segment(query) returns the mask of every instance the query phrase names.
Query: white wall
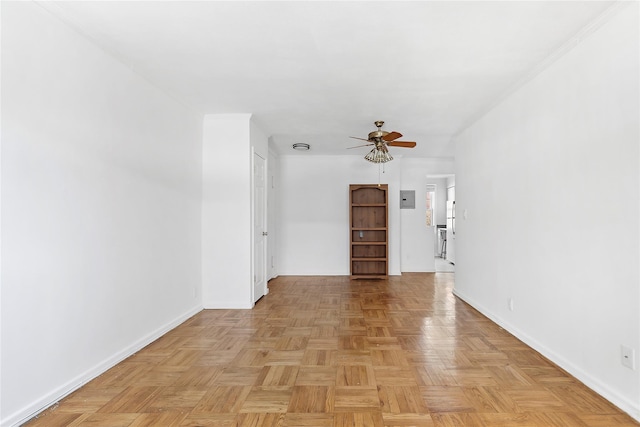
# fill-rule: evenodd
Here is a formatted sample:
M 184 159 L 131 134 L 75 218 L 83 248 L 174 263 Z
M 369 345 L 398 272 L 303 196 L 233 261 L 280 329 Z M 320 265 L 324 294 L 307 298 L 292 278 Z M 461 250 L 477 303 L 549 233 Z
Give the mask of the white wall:
M 266 160 L 269 158 L 268 138 L 260 126 L 252 118 L 250 122 L 250 140 L 251 146 L 255 153 L 256 153 Z
M 294 155 L 279 157 L 277 219 L 277 251 L 278 275 L 349 275 L 349 184 L 360 184 L 379 183 L 379 166 L 368 162 L 360 156 L 315 156 Z M 424 223 L 424 209 L 410 212 L 399 209 L 399 189 L 416 189 L 416 204 L 423 208 L 428 174 L 453 173 L 453 161 L 445 159 L 405 159 L 396 155 L 394 160 L 385 165 L 385 173 L 380 174 L 380 182 L 389 184 L 389 273 L 396 276 L 402 271 L 435 271 L 424 266 L 429 261 L 433 264 L 434 247 L 433 236 L 428 236 L 428 230 Z M 403 265 L 405 255 L 417 263 Z
M 176 102 L 54 18 L 32 2 L 2 2 L 2 304 L 1 308 L 2 346 L 2 426 L 18 423 L 166 332 L 192 314 L 200 310 L 200 231 L 201 117 Z
M 378 184 L 379 166 L 366 161 L 360 156 L 313 156 L 295 155 L 279 157 L 280 170 L 277 185 L 279 190 L 277 227 L 278 233 L 277 263 L 279 275 L 350 275 L 349 256 L 349 184 Z M 389 274 L 396 275 L 400 274 L 399 188 L 400 162 L 394 160 L 385 166 L 385 173 L 380 175 L 380 183 L 389 185 Z
M 401 245 L 401 272 L 435 272 L 435 254 L 437 243 L 437 237 L 435 233 L 435 227 L 429 227 L 425 226 L 426 216 L 426 184 L 436 184 L 443 187 L 446 182 L 444 178 L 440 180 L 426 177 L 432 175 L 453 173 L 454 167 L 453 159 L 401 159 L 401 190 L 416 190 L 416 209 L 400 209 Z M 441 202 L 445 207 L 445 218 L 436 218 L 437 221 L 446 223 L 446 188 L 442 188 L 445 195 Z
M 446 182 L 447 189 L 451 188 L 455 188 L 455 176 L 449 176 L 451 177 L 447 177 L 447 184 Z M 453 200 L 456 198 L 454 197 L 452 200 Z
M 2 403 L 2 341 L 2 331 L 1 322 L 2 318 L 1 314 L 2 300 L 2 273 L 1 275 L 2 267 L 2 253 L 1 255 L 2 247 L 2 199 L 1 195 L 2 191 L 2 145 L 1 118 L 0 120 L 0 426 L 4 417 L 3 418 Z M 2 83 L 2 68 L 0 65 L 0 119 L 2 116 Z M 2 45 L 2 33 L 1 29 L 2 15 L 2 6 L 0 3 L 0 48 Z M 0 64 L 2 62 L 0 56 Z
M 268 158 L 268 139 L 256 124 L 252 122 L 250 114 L 205 115 L 203 128 L 202 177 L 202 269 L 203 303 L 205 308 L 253 308 L 252 290 L 253 282 L 253 268 L 252 167 L 252 149 L 266 159 Z
M 434 224 L 439 225 L 446 225 L 446 212 L 447 190 L 447 178 L 433 178 L 427 177 L 426 184 L 436 185 L 436 193 L 435 220 Z M 453 171 L 453 165 L 452 168 Z
M 621 365 L 620 346 L 625 344 L 640 352 L 639 201 L 639 131 L 638 4 L 634 3 L 620 13 L 462 134 L 457 141 L 456 163 L 457 235 L 456 294 L 464 299 L 636 418 L 640 420 L 640 379 L 637 368 L 633 371 Z M 514 309 L 510 312 L 507 303 L 513 297 Z M 468 210 L 468 220 L 462 219 L 463 210 Z

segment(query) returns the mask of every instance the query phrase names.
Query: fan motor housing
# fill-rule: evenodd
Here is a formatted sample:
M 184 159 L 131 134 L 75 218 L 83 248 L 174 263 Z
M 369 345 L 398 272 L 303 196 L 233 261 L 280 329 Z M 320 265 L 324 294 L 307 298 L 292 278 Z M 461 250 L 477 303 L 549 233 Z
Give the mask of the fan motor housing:
M 390 133 L 385 131 L 379 130 L 371 132 L 368 135 L 368 139 L 370 140 L 374 140 L 380 138 L 381 138 L 389 134 Z

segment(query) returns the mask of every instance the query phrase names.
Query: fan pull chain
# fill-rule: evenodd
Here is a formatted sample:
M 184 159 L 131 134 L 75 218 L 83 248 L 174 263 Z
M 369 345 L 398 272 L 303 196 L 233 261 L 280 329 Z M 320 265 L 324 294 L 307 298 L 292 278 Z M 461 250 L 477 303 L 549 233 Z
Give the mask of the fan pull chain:
M 378 177 L 378 185 L 380 188 L 381 184 L 381 172 L 382 174 L 386 173 L 385 168 L 385 164 L 383 163 L 379 163 L 378 166 L 379 166 Z

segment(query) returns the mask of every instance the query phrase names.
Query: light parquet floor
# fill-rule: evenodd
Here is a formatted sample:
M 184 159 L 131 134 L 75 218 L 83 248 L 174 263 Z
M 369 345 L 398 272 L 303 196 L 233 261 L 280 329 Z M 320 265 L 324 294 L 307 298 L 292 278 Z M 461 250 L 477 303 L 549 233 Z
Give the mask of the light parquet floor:
M 28 427 L 89 426 L 95 427 L 188 426 L 342 427 L 353 426 L 488 427 L 501 426 L 588 427 L 639 426 L 631 418 L 452 295 L 453 273 L 428 274 L 424 273 L 373 281 L 352 281 L 347 277 L 282 277 L 269 282 L 270 292 L 251 310 L 205 310 L 91 382 L 28 423 Z

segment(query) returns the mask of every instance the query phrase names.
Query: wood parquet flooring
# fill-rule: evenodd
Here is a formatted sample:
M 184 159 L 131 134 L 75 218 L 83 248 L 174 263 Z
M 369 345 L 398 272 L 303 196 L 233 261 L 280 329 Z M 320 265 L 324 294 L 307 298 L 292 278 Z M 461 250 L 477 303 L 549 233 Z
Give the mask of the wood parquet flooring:
M 113 427 L 170 426 L 341 427 L 353 426 L 486 427 L 619 427 L 640 425 L 601 397 L 451 294 L 454 274 L 415 274 L 374 281 L 352 281 L 347 277 L 281 277 L 269 282 L 270 293 L 257 303 L 253 310 L 204 310 L 142 350 L 101 375 L 28 423 L 28 427 Z

